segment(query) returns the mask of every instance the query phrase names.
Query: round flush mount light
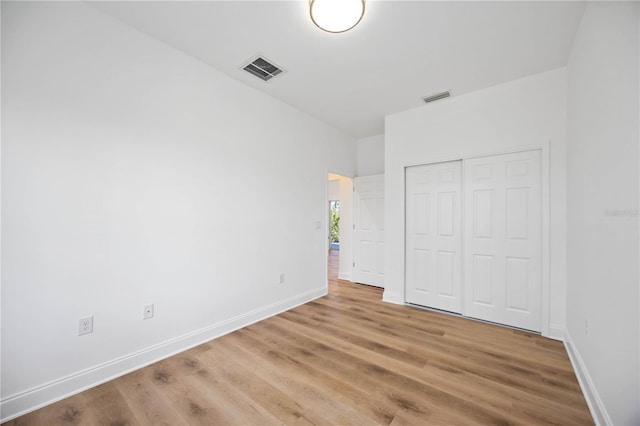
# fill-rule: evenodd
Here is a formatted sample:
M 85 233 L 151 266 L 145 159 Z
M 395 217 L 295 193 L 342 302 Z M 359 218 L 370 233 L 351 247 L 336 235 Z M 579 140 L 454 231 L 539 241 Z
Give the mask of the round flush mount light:
M 312 20 L 316 26 L 325 31 L 332 33 L 339 33 L 347 31 L 351 29 L 357 25 L 363 17 L 365 9 L 365 0 L 310 0 L 309 9 L 310 7 L 310 15 Z

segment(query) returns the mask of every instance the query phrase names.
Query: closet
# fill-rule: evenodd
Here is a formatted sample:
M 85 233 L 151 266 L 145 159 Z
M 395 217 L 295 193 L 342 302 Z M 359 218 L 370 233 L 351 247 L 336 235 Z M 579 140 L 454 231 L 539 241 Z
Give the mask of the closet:
M 542 264 L 541 179 L 541 150 L 533 150 L 514 153 L 473 158 L 406 168 L 405 300 L 409 303 L 447 311 L 470 317 L 534 331 L 541 331 Z

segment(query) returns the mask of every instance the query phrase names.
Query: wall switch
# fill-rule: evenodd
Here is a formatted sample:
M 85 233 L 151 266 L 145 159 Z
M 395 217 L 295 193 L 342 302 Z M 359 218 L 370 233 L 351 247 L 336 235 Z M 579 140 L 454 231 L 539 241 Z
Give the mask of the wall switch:
M 93 332 L 93 316 L 83 318 L 79 320 L 79 324 L 78 333 L 79 337 L 81 335 L 89 334 Z
M 149 305 L 145 305 L 143 309 L 143 319 L 148 319 L 153 318 L 154 314 L 154 305 L 152 304 L 147 304 Z
M 282 273 L 280 275 L 280 281 L 279 279 L 280 284 L 284 284 L 285 282 L 285 275 L 286 274 Z

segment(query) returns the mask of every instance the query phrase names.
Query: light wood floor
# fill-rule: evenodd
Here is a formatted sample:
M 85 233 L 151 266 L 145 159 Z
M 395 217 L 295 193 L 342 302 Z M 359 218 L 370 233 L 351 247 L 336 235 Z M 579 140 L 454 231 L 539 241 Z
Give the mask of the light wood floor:
M 524 424 L 588 425 L 593 423 L 562 343 L 531 334 L 414 308 L 382 303 L 380 289 L 337 280 L 337 255 L 333 251 L 330 257 L 330 295 L 205 344 L 9 422 L 10 425 L 214 425 L 325 424 L 329 425 Z

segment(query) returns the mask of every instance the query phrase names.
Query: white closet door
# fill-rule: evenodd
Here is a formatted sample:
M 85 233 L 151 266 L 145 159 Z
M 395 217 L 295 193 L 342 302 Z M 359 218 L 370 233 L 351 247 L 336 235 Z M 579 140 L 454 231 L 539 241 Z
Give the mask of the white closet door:
M 358 177 L 354 178 L 354 237 L 355 235 L 353 281 L 380 287 L 384 287 L 384 175 L 372 175 L 374 176 Z
M 540 150 L 464 160 L 465 220 L 465 315 L 471 317 L 535 331 L 541 331 L 541 169 Z
M 412 303 L 458 313 L 462 313 L 462 221 L 461 217 L 462 197 L 462 168 L 461 161 L 450 162 L 412 167 L 406 168 L 406 301 Z

